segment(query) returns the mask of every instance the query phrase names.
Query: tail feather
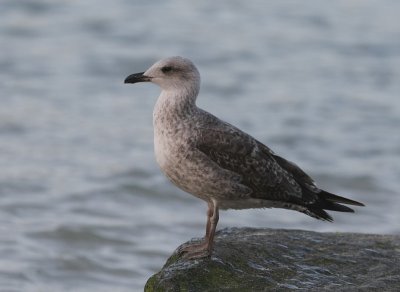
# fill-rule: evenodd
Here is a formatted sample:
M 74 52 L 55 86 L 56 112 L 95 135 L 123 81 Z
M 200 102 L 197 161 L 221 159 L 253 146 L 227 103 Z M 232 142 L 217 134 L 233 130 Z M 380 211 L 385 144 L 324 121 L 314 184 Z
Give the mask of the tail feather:
M 333 218 L 326 212 L 322 209 L 317 207 L 309 207 L 306 212 L 303 212 L 306 214 L 317 219 L 324 220 L 324 221 L 333 222 Z

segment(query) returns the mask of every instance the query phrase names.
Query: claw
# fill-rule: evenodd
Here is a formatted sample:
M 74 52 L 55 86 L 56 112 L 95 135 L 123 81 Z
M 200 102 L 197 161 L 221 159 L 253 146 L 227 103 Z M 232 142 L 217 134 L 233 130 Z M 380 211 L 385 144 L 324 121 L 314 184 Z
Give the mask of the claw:
M 184 247 L 179 250 L 178 253 L 180 256 L 181 254 L 183 258 L 190 259 L 194 259 L 208 257 L 211 255 L 208 244 L 207 239 L 203 242 L 198 244 L 192 244 Z
M 210 252 L 206 249 L 205 250 L 201 250 L 188 252 L 184 254 L 183 255 L 182 257 L 186 259 L 199 259 L 206 258 L 211 256 Z

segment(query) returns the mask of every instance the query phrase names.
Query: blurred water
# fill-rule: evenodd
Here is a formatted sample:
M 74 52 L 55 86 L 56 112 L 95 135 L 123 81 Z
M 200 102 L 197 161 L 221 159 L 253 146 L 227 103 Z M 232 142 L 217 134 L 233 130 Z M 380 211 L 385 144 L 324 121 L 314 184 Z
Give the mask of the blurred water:
M 176 189 L 160 173 L 153 157 L 151 114 L 159 89 L 150 85 L 125 86 L 122 81 L 129 74 L 144 70 L 161 57 L 180 55 L 193 59 L 200 69 L 203 83 L 199 105 L 263 141 L 279 154 L 298 163 L 315 178 L 321 187 L 363 202 L 368 206 L 357 210 L 357 214 L 334 214 L 335 224 L 320 222 L 296 212 L 281 210 L 226 211 L 222 213 L 219 227 L 238 226 L 294 228 L 322 231 L 399 233 L 400 126 L 400 29 L 398 25 L 399 1 L 347 0 L 325 2 L 315 1 L 196 1 L 98 1 L 2 0 L 0 12 L 0 165 L 0 291 L 140 291 L 148 277 L 159 269 L 174 249 L 183 242 L 204 233 L 205 204 Z

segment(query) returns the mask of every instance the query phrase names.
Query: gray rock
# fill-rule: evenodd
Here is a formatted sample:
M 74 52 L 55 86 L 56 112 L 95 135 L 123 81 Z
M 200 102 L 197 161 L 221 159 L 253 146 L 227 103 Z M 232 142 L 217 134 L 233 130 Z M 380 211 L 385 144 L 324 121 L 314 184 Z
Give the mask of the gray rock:
M 289 291 L 293 290 L 316 291 L 400 291 L 400 236 L 345 233 L 320 233 L 307 231 L 239 228 L 223 229 L 217 233 L 213 256 L 209 259 L 187 260 L 178 255 L 176 250 L 161 271 L 151 277 L 146 284 L 145 291 Z

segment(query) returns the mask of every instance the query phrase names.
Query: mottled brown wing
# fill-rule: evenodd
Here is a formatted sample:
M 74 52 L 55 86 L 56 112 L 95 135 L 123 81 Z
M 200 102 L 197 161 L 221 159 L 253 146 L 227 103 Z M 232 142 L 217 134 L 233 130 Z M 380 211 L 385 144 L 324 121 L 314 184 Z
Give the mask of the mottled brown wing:
M 256 198 L 289 202 L 300 204 L 304 203 L 305 199 L 308 201 L 313 198 L 303 198 L 302 188 L 288 171 L 283 168 L 274 158 L 273 153 L 269 148 L 238 129 L 231 126 L 225 129 L 201 128 L 200 138 L 197 142 L 197 148 L 209 157 L 213 161 L 223 168 L 227 169 L 241 175 L 243 184 L 254 190 L 250 197 Z
M 272 156 L 279 165 L 293 175 L 294 179 L 303 187 L 315 193 L 319 193 L 321 191 L 316 185 L 313 179 L 307 174 L 298 166 L 294 163 L 283 158 L 277 155 L 273 154 Z

